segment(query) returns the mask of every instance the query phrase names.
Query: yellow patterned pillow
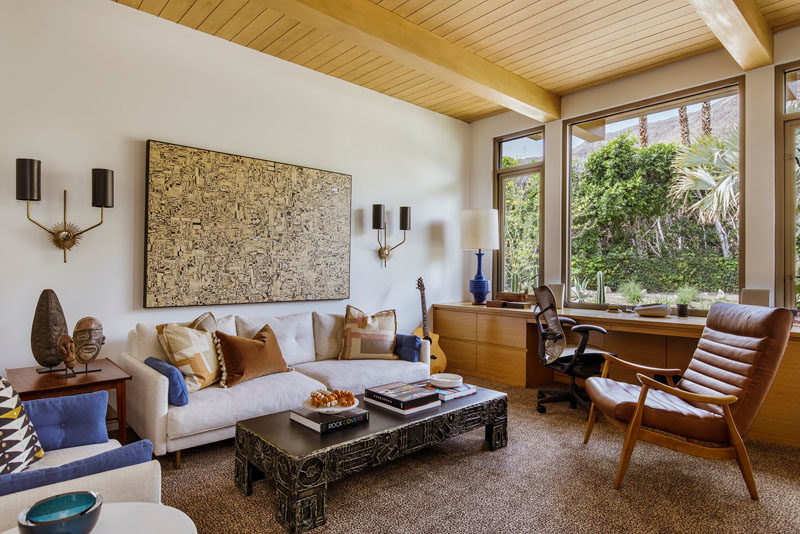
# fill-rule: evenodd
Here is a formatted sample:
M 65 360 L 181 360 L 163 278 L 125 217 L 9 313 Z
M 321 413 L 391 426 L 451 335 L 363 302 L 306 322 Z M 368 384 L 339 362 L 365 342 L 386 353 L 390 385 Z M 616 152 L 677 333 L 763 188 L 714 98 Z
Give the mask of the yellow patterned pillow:
M 369 316 L 358 308 L 348 305 L 346 310 L 345 319 L 343 344 L 340 359 L 346 360 L 365 359 L 399 359 L 394 353 L 397 323 L 395 310 L 385 310 Z
M 218 361 L 215 341 L 211 333 L 176 324 L 166 324 L 163 329 L 163 334 L 168 361 L 180 370 L 184 377 L 189 393 L 199 390 L 219 381 L 221 373 Z
M 205 312 L 192 321 L 181 323 L 171 323 L 206 332 L 215 332 L 217 329 L 217 322 L 214 316 L 211 312 Z M 169 323 L 156 325 L 157 338 L 166 355 L 170 351 L 164 335 L 164 329 Z

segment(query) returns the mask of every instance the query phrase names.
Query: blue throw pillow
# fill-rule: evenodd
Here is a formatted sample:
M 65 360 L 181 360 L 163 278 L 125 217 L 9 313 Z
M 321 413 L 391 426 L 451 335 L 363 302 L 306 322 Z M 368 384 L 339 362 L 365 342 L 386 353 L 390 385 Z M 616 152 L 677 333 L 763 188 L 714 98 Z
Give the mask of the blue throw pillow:
M 153 446 L 149 440 L 142 440 L 137 442 L 96 455 L 60 466 L 36 470 L 29 470 L 0 476 L 0 496 L 6 495 L 34 488 L 87 476 L 98 473 L 146 462 L 151 460 Z
M 396 341 L 395 354 L 399 356 L 402 359 L 411 362 L 417 362 L 419 361 L 421 342 L 421 337 L 414 335 L 397 334 Z
M 106 391 L 25 401 L 23 404 L 45 451 L 108 442 L 108 437 L 106 422 L 108 395 Z
M 167 377 L 169 382 L 168 395 L 168 404 L 182 407 L 188 403 L 188 391 L 185 380 L 181 372 L 174 366 L 168 363 L 153 357 L 148 357 L 144 362 L 149 366 Z

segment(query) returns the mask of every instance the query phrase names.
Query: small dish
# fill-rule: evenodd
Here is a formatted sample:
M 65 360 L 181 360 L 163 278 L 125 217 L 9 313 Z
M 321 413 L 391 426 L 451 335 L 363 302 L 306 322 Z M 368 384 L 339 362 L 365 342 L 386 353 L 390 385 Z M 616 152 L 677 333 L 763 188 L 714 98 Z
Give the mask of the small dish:
M 304 400 L 303 405 L 304 408 L 317 412 L 325 414 L 337 414 L 354 408 L 358 406 L 359 402 L 358 398 L 354 398 L 355 402 L 353 405 L 344 407 L 343 406 L 321 407 L 314 407 L 308 399 Z
M 451 388 L 461 386 L 463 383 L 463 377 L 459 375 L 451 373 L 438 373 L 430 376 L 430 382 L 433 386 L 443 388 Z
M 80 491 L 78 492 L 61 494 L 41 500 L 21 512 L 18 517 L 18 527 L 20 532 L 24 534 L 54 534 L 66 532 L 78 534 L 84 534 L 90 532 L 98 521 L 103 499 L 98 493 L 90 491 Z

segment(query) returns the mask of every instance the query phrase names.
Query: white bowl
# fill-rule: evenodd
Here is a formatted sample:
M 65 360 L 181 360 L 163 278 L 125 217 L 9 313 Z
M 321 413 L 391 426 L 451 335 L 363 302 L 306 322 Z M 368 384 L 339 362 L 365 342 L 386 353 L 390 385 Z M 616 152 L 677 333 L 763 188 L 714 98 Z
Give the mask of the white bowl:
M 461 386 L 463 383 L 463 377 L 459 375 L 451 373 L 440 373 L 431 375 L 430 382 L 433 386 L 441 388 L 451 388 Z
M 325 414 L 337 414 L 345 411 L 350 410 L 358 406 L 360 401 L 356 397 L 355 402 L 352 406 L 343 407 L 345 406 L 319 407 L 320 408 L 315 407 L 311 404 L 310 400 L 306 399 L 303 404 L 303 407 L 307 409 Z

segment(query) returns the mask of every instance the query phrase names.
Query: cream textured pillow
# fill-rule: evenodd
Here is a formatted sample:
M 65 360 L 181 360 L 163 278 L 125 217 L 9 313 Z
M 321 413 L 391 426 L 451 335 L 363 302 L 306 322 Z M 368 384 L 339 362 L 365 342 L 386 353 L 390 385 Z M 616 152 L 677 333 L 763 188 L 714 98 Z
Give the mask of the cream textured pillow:
M 221 370 L 218 362 L 216 346 L 212 333 L 202 331 L 176 324 L 166 324 L 163 329 L 163 333 L 168 361 L 180 370 L 184 377 L 189 393 L 202 389 L 220 380 Z
M 344 316 L 339 314 L 319 313 L 315 311 L 313 314 L 313 331 L 316 356 L 316 360 L 325 360 L 338 358 L 341 352 L 344 331 Z
M 205 312 L 192 321 L 181 323 L 170 323 L 160 324 L 156 326 L 156 331 L 158 340 L 164 350 L 167 355 L 169 352 L 164 333 L 164 329 L 167 324 L 175 324 L 206 332 L 214 332 L 219 329 L 217 321 L 211 312 Z
M 394 353 L 397 323 L 395 310 L 385 310 L 369 316 L 358 308 L 348 305 L 346 310 L 345 319 L 343 344 L 340 359 L 346 360 L 363 359 L 399 359 Z

